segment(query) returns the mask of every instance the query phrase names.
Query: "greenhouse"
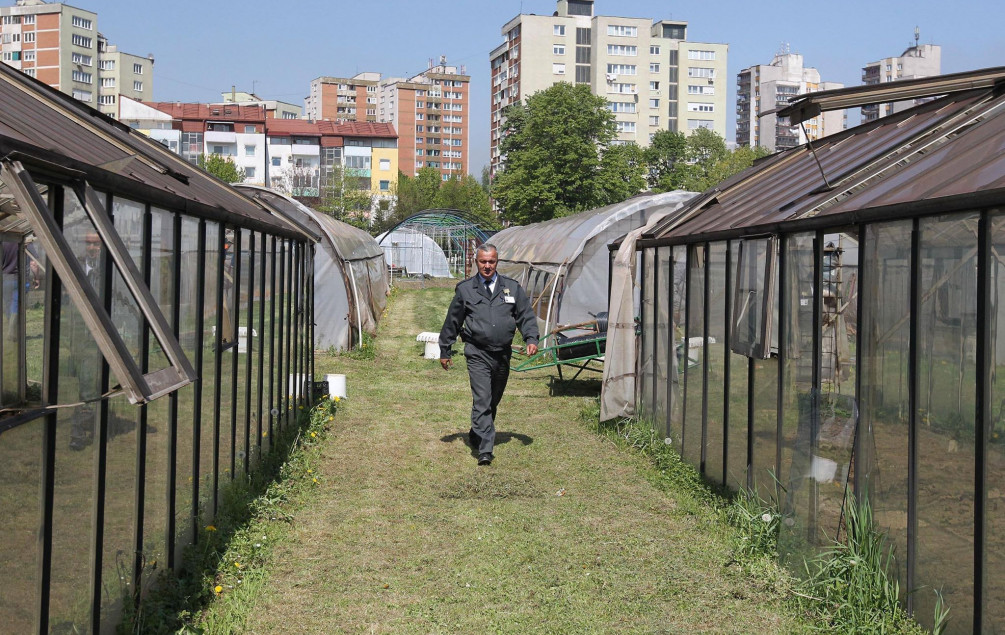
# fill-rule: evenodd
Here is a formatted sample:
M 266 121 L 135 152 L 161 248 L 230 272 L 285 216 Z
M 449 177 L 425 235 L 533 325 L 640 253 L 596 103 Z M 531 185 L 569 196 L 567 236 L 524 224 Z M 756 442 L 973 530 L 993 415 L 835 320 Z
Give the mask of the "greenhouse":
M 210 523 L 229 484 L 254 469 L 274 436 L 293 420 L 285 414 L 310 398 L 304 385 L 288 387 L 288 376 L 312 373 L 313 238 L 149 139 L 6 65 L 0 65 L 0 238 L 3 242 L 4 284 L 0 322 L 0 497 L 2 501 L 0 571 L 4 581 L 0 617 L 5 632 L 112 632 L 127 604 L 140 600 L 161 571 L 180 566 L 183 549 L 195 542 L 198 525 Z
M 469 214 L 458 210 L 432 209 L 415 214 L 376 238 L 385 253 L 387 264 L 393 276 L 430 277 L 466 277 L 474 272 L 474 252 L 478 245 L 486 242 L 488 235 Z
M 1005 205 L 1005 68 L 802 95 L 779 113 L 797 124 L 823 111 L 905 99 L 928 98 L 915 107 L 773 156 L 691 201 L 680 212 L 648 228 L 631 247 L 641 258 L 641 335 L 634 395 L 615 394 L 630 383 L 605 383 L 604 410 L 610 415 L 627 399 L 707 478 L 734 488 L 753 488 L 774 501 L 784 518 L 780 543 L 784 558 L 812 552 L 838 536 L 850 497 L 869 498 L 874 518 L 894 548 L 894 568 L 906 607 L 929 628 L 940 593 L 951 613 L 947 632 L 996 632 L 1005 630 L 1005 505 L 1005 384 L 996 379 L 1005 372 Z
M 694 194 L 679 192 L 639 195 L 620 203 L 534 224 L 507 228 L 494 235 L 490 241 L 498 248 L 498 272 L 518 280 L 528 293 L 544 335 L 560 327 L 590 322 L 599 313 L 607 310 L 610 264 L 610 245 L 630 231 L 644 225 L 656 216 L 677 208 Z
M 316 322 L 314 326 L 314 349 L 319 350 L 347 350 L 359 345 L 365 334 L 374 335 L 380 318 L 386 305 L 389 291 L 389 278 L 383 251 L 372 236 L 366 232 L 312 209 L 285 195 L 260 187 L 241 184 L 236 187 L 281 217 L 287 219 L 304 232 L 316 237 L 318 243 L 314 257 L 314 297 Z

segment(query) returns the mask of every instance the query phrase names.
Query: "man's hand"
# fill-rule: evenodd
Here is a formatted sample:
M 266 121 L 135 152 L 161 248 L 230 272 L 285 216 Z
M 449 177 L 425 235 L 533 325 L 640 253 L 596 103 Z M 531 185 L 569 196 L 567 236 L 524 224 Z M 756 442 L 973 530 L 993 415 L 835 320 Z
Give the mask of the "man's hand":
M 538 346 L 534 343 L 526 345 L 526 352 L 528 356 L 534 356 L 538 351 Z
M 451 363 L 451 359 L 449 358 L 442 358 L 438 361 L 440 361 L 441 365 L 444 370 L 449 370 Z

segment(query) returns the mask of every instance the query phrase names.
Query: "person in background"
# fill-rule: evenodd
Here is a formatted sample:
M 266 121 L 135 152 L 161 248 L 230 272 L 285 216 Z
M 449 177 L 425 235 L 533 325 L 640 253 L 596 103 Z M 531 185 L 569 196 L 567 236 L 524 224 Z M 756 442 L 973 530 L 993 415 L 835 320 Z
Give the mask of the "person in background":
M 478 456 L 478 465 L 489 465 L 493 460 L 496 412 L 508 380 L 513 338 L 518 327 L 525 342 L 527 355 L 537 354 L 539 337 L 537 321 L 525 292 L 516 280 L 497 273 L 498 252 L 495 246 L 486 242 L 476 249 L 477 274 L 457 284 L 439 338 L 441 367 L 446 370 L 450 369 L 453 345 L 459 335 L 462 339 L 472 395 L 471 425 L 469 439 Z

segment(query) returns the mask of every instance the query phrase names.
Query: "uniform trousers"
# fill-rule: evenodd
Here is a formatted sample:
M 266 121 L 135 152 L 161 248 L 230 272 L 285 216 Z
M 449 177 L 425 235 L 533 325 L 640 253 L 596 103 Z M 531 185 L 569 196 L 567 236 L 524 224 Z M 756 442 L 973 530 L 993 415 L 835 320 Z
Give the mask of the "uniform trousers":
M 492 453 L 495 440 L 495 418 L 498 405 L 503 395 L 508 379 L 510 367 L 511 350 L 485 351 L 467 342 L 464 350 L 472 395 L 471 428 L 480 439 L 478 454 Z

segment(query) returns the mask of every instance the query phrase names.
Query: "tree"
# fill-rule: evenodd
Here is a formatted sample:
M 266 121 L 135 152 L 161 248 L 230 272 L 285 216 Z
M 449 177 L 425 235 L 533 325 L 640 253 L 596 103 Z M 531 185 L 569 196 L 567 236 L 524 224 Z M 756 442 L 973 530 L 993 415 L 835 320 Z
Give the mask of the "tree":
M 607 205 L 623 201 L 646 189 L 646 165 L 642 149 L 635 142 L 621 145 L 614 145 L 607 148 L 602 157 L 599 183 L 600 191 L 598 196 L 601 205 Z
M 533 223 L 599 206 L 605 189 L 602 183 L 602 154 L 616 136 L 614 116 L 607 108 L 605 99 L 591 94 L 588 86 L 559 83 L 530 96 L 526 101 L 509 106 L 503 111 L 507 130 L 499 147 L 507 158 L 493 185 L 493 194 L 502 209 L 503 218 L 517 224 Z
M 245 177 L 245 173 L 243 169 L 238 167 L 231 157 L 216 154 L 206 155 L 203 154 L 198 156 L 198 166 L 217 178 L 227 183 L 234 183 L 243 182 Z
M 469 175 L 455 175 L 444 181 L 438 169 L 426 167 L 419 170 L 417 176 L 412 177 L 399 173 L 398 183 L 395 191 L 396 201 L 393 213 L 379 228 L 384 231 L 411 216 L 424 210 L 440 208 L 464 211 L 473 215 L 481 227 L 488 229 L 498 228 L 499 224 L 493 211 L 487 194 L 475 178 Z
M 487 193 L 473 176 L 465 175 L 462 176 L 454 176 L 442 183 L 435 197 L 435 207 L 439 208 L 459 210 L 467 212 L 473 216 L 483 229 L 499 229 L 499 224 L 492 209 Z
M 665 192 L 680 189 L 685 179 L 688 168 L 687 163 L 687 137 L 679 131 L 662 130 L 655 133 L 649 145 L 644 151 L 644 156 L 648 169 L 647 179 L 650 189 L 659 192 Z
M 344 169 L 336 166 L 332 168 L 320 179 L 319 188 L 320 200 L 314 208 L 339 220 L 363 229 L 370 229 L 370 214 L 374 207 L 374 197 L 369 188 L 369 178 L 361 178 L 352 173 L 352 169 Z

